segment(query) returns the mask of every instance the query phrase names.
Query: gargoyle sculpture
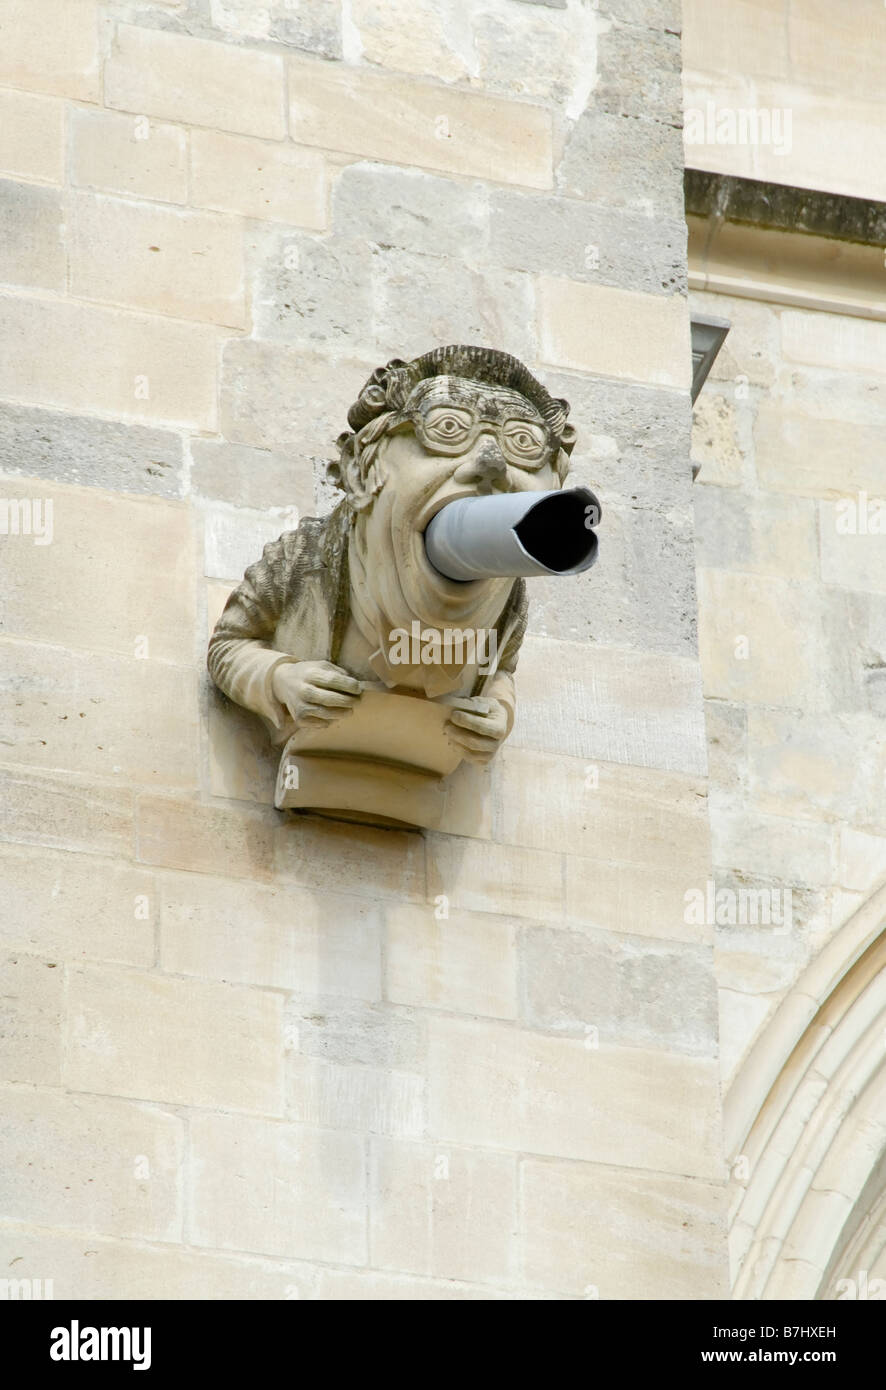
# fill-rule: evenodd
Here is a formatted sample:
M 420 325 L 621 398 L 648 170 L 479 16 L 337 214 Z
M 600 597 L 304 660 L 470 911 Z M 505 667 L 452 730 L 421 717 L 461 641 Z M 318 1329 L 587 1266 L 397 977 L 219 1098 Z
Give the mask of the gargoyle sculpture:
M 575 437 L 565 400 L 554 399 L 518 360 L 500 351 L 453 345 L 375 370 L 348 413 L 349 430 L 338 437 L 339 458 L 328 471 L 345 496 L 329 517 L 307 519 L 269 545 L 229 599 L 209 642 L 209 674 L 227 696 L 262 717 L 275 745 L 285 745 L 277 784 L 276 805 L 386 824 L 439 825 L 445 798 L 441 784 L 462 760 L 486 765 L 511 731 L 515 713 L 514 671 L 527 620 L 526 573 L 577 573 L 594 559 L 599 505 L 587 489 L 560 493 Z

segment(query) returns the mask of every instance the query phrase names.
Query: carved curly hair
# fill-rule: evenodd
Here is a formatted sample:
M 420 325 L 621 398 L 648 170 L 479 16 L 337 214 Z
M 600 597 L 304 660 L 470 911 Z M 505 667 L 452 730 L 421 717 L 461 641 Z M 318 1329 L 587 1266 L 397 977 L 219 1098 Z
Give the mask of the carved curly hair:
M 500 351 L 477 346 L 454 345 L 438 348 L 409 362 L 396 358 L 374 371 L 347 413 L 351 429 L 338 436 L 339 460 L 328 464 L 328 479 L 348 493 L 355 510 L 367 505 L 383 483 L 375 467 L 379 444 L 399 411 L 404 408 L 412 391 L 423 380 L 444 374 L 516 390 L 536 408 L 559 444 L 556 467 L 561 483 L 568 469 L 568 460 L 576 440 L 575 428 L 567 422 L 569 402 L 553 397 L 517 358 Z

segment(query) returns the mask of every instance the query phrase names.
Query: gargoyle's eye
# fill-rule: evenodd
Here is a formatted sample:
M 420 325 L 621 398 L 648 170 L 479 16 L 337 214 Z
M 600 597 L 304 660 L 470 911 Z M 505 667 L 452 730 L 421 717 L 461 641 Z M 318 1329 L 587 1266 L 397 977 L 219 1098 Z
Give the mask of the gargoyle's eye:
M 507 450 L 520 461 L 534 462 L 543 458 L 547 445 L 547 439 L 543 429 L 530 422 L 519 420 L 511 420 L 504 425 L 504 437 Z
M 470 413 L 448 408 L 440 408 L 429 412 L 425 422 L 425 431 L 429 439 L 444 444 L 459 443 L 469 436 L 473 421 Z

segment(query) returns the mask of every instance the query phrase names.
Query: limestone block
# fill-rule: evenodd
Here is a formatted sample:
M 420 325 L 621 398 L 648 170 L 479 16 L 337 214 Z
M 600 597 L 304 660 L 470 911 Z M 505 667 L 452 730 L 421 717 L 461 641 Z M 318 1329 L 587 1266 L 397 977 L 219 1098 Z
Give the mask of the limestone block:
M 33 498 L 48 490 L 53 502 L 51 544 L 39 546 L 23 535 L 9 540 L 4 628 L 7 634 L 52 644 L 113 653 L 139 660 L 152 675 L 157 662 L 191 665 L 195 659 L 192 617 L 195 603 L 193 534 L 190 515 L 182 504 L 101 493 L 96 489 L 68 488 L 27 479 L 4 479 L 1 484 L 8 498 Z M 125 554 L 121 555 L 120 536 L 126 534 Z M 94 600 L 97 592 L 103 595 L 100 605 Z M 158 678 L 170 680 L 168 672 Z
M 780 339 L 779 307 L 706 291 L 690 293 L 690 306 L 693 311 L 729 319 L 731 327 L 711 369 L 709 383 L 696 403 L 696 408 L 709 397 L 714 382 L 737 383 L 738 378 L 746 378 L 745 384 L 771 387 L 776 381 Z
M 886 830 L 883 789 L 886 784 L 886 746 L 880 721 L 869 714 L 810 715 L 802 711 L 772 711 L 751 709 L 748 716 L 748 735 L 750 786 L 754 806 L 765 812 L 799 818 L 834 819 Z
M 388 162 L 425 167 L 430 170 L 542 188 L 552 186 L 552 130 L 550 114 L 539 106 L 511 102 L 471 92 L 453 90 L 434 84 L 347 67 L 337 71 L 294 59 L 290 60 L 290 134 L 296 142 Z
M 461 184 L 414 169 L 400 169 L 381 164 L 358 162 L 343 168 L 336 179 L 333 195 L 333 227 L 337 236 L 346 239 L 362 237 L 369 241 L 423 254 L 450 258 L 455 244 L 465 259 L 485 254 L 488 240 L 488 193 L 481 184 Z
M 600 33 L 598 48 L 599 79 L 593 91 L 594 105 L 608 113 L 665 122 L 678 122 L 682 107 L 680 34 L 646 29 L 638 31 L 634 26 L 615 24 Z
M 706 486 L 695 489 L 695 522 L 696 550 L 699 565 L 704 568 L 771 574 L 806 582 L 818 569 L 818 524 L 814 499 L 758 493 L 752 496 L 716 486 Z
M 495 836 L 501 843 L 664 868 L 672 867 L 677 853 L 690 881 L 704 872 L 709 856 L 708 823 L 704 781 L 686 775 L 600 762 L 589 777 L 585 760 L 506 746 L 497 759 Z M 539 816 L 537 796 L 543 791 L 544 815 Z
M 508 1283 L 513 1277 L 513 1232 L 516 1224 L 517 1178 L 515 1156 L 405 1142 L 399 1139 L 373 1139 L 370 1152 L 370 1258 L 374 1267 L 454 1279 Z
M 261 881 L 270 879 L 273 851 L 272 829 L 267 817 L 214 805 L 162 796 L 141 796 L 137 804 L 137 835 L 138 857 L 142 862 L 193 871 Z
M 601 560 L 590 572 L 570 578 L 567 585 L 558 578 L 541 577 L 531 580 L 529 633 L 565 641 L 643 649 L 693 660 L 697 655 L 695 624 L 697 609 L 693 556 L 693 519 L 691 510 L 674 507 L 665 513 L 648 507 L 609 505 L 604 493 L 604 513 L 599 535 Z M 583 480 L 580 472 L 575 470 L 569 481 Z
M 170 1241 L 181 1240 L 180 1172 L 184 1147 L 182 1119 L 158 1108 L 116 1099 L 14 1087 L 3 1094 L 4 1124 L 0 1138 L 5 1193 L 4 1210 L 7 1218 L 41 1226 Z
M 742 791 L 747 784 L 749 712 L 746 707 L 717 699 L 707 699 L 704 706 L 704 715 L 707 733 L 711 787 L 724 791 Z
M 554 921 L 562 918 L 562 859 L 560 854 L 535 849 L 446 837 L 430 833 L 426 838 L 428 857 L 428 893 L 431 902 L 444 895 L 453 907 Z
M 150 493 L 171 498 L 181 494 L 182 447 L 180 437 L 170 431 L 2 402 L 0 406 L 0 470 L 5 473 L 101 488 L 117 492 Z
M 187 132 L 180 127 L 138 116 L 118 114 L 113 112 L 75 108 L 70 113 L 71 181 L 77 186 L 177 204 L 188 202 Z
M 834 881 L 835 829 L 830 825 L 808 820 L 791 819 L 758 813 L 721 812 L 712 819 L 713 862 L 716 866 L 731 869 L 745 876 L 755 887 L 783 877 L 788 866 L 790 885 L 825 887 Z
M 299 518 L 295 508 L 273 514 L 218 507 L 208 507 L 204 509 L 204 574 L 210 578 L 240 581 L 247 567 L 260 557 L 266 544 L 276 539 L 284 532 L 292 530 L 297 526 Z
M 702 0 L 683 0 L 683 58 L 686 67 L 700 71 L 715 72 L 723 70 L 788 77 L 790 60 L 794 60 L 793 50 L 788 53 L 788 26 L 780 5 L 771 6 L 766 0 L 731 0 L 718 17 Z
M 105 71 L 105 101 L 110 108 L 271 139 L 283 139 L 286 133 L 284 105 L 284 59 L 277 54 L 165 31 L 120 23 Z
M 621 933 L 674 941 L 706 943 L 713 939 L 713 927 L 686 920 L 686 890 L 703 889 L 706 878 L 691 877 L 683 868 L 655 868 L 570 855 L 565 860 L 566 918 L 571 922 Z
M 124 862 L 105 858 L 4 844 L 0 851 L 7 906 L 1 937 L 8 946 L 34 952 L 51 961 L 106 960 L 148 968 L 154 963 L 154 937 L 158 903 L 152 874 Z M 48 801 L 47 816 L 56 808 Z
M 683 213 L 684 203 L 682 191 L 683 148 L 680 130 L 670 123 L 611 113 L 591 107 L 580 116 L 568 134 L 557 174 L 558 186 L 566 196 L 580 198 L 609 207 L 627 208 L 649 217 L 679 218 Z
M 97 784 L 88 777 L 54 771 L 50 775 L 29 767 L 4 768 L 0 774 L 3 795 L 0 799 L 0 837 L 6 841 L 129 858 L 133 847 L 133 794 L 128 788 Z
M 163 874 L 160 883 L 160 964 L 169 973 L 293 991 L 303 996 L 328 995 L 373 1000 L 381 998 L 381 925 L 379 909 L 373 903 L 340 894 L 313 891 L 187 874 Z
M 98 23 L 99 7 L 97 0 L 42 0 L 38 6 L 30 0 L 3 0 L 2 11 L 3 45 L 0 54 L 0 82 L 5 86 L 30 89 L 84 101 L 100 100 Z
M 715 1062 L 655 1050 L 586 1047 L 585 1041 L 536 1034 L 501 1023 L 438 1018 L 430 1021 L 429 1126 L 437 1141 L 449 1141 L 718 1179 L 724 1173 L 720 1154 L 718 1074 Z
M 221 433 L 231 442 L 275 450 L 296 450 L 300 456 L 331 458 L 334 453 L 334 441 L 343 428 L 342 402 L 355 399 L 375 364 L 371 361 L 337 360 L 334 374 L 330 371 L 329 362 L 313 353 L 249 339 L 230 340 L 223 349 L 220 400 Z
M 587 474 L 606 502 L 625 506 L 633 504 L 665 511 L 692 504 L 693 487 L 686 463 L 690 437 L 690 414 L 686 397 L 671 390 L 576 375 L 545 372 L 545 382 L 552 394 L 569 399 L 571 407 L 570 416 L 578 432 L 578 441 L 570 462 L 573 469 Z
M 877 499 L 851 494 L 836 502 L 821 502 L 819 512 L 819 530 L 821 549 L 821 575 L 824 583 L 854 590 L 886 593 L 886 484 Z
M 886 323 L 860 318 L 852 318 L 814 311 L 786 310 L 781 314 L 782 352 L 790 361 L 832 368 L 837 364 L 844 371 L 869 374 L 886 372 Z
M 49 771 L 61 768 L 96 778 L 184 788 L 196 785 L 197 731 L 194 672 L 167 664 L 78 651 L 71 652 L 41 644 L 3 641 L 7 685 L 18 697 L 6 710 L 2 738 L 7 757 L 22 765 Z M 178 712 L 174 724 L 167 717 L 170 710 Z
M 415 1072 L 358 1065 L 345 1065 L 287 1053 L 287 1117 L 306 1125 L 360 1133 L 385 1134 L 406 1138 L 424 1136 L 426 1128 L 426 1084 L 424 1075 Z
M 446 901 L 426 905 L 392 904 L 385 906 L 386 997 L 394 1003 L 439 1008 L 454 1012 L 512 1019 L 516 1014 L 516 980 L 515 925 L 511 919 L 490 913 L 478 913 L 450 908 Z
M 427 351 L 427 343 L 505 343 L 509 352 L 530 362 L 536 357 L 534 288 L 528 275 L 495 267 L 476 270 L 463 263 L 395 251 L 383 251 L 374 259 L 375 333 L 378 351 L 383 359 L 392 355 L 409 357 Z
M 25 1083 L 38 1086 L 59 1086 L 61 1078 L 62 1020 L 64 1008 L 64 971 L 56 961 L 17 952 L 0 954 L 0 1079 L 4 1083 Z
M 775 491 L 838 498 L 865 490 L 873 497 L 883 490 L 882 462 L 878 451 L 882 440 L 882 426 L 857 423 L 849 419 L 827 418 L 783 408 L 781 403 L 763 403 L 759 408 L 754 432 L 757 476 L 762 486 Z
M 290 999 L 285 1010 L 286 1042 L 303 1058 L 314 1057 L 348 1066 L 355 1064 L 398 1071 L 421 1071 L 427 1061 L 424 1013 L 392 1008 L 387 1004 L 337 998 L 333 990 L 334 980 L 330 978 L 328 986 L 320 985 L 320 993 L 308 993 Z
M 268 1255 L 351 1264 L 366 1262 L 366 1192 L 364 1142 L 359 1137 L 260 1119 L 207 1114 L 190 1117 L 189 1205 L 192 1215 L 194 1243 L 208 1247 L 260 1251 Z
M 735 404 L 724 395 L 715 393 L 712 383 L 699 397 L 693 409 L 692 461 L 700 465 L 700 481 L 704 486 L 741 487 L 743 475 L 743 453 L 738 434 Z
M 886 711 L 886 599 L 883 595 L 831 589 L 824 612 L 825 654 L 834 707 L 841 710 L 867 710 L 881 717 Z M 852 642 L 847 644 L 846 633 L 854 634 Z
M 146 419 L 153 425 L 171 423 L 209 430 L 214 429 L 218 330 L 205 324 L 164 321 L 162 317 L 125 314 L 108 308 L 69 301 L 21 298 L 0 302 L 0 329 L 10 349 L 0 365 L 0 393 L 24 404 L 49 406 L 81 412 L 95 411 L 132 419 Z
M 0 94 L 0 170 L 6 174 L 58 183 L 62 182 L 64 167 L 64 107 L 60 99 L 4 89 Z
M 70 290 L 81 297 L 188 319 L 241 327 L 246 325 L 243 283 L 242 233 L 236 222 L 219 216 L 139 204 L 84 192 L 74 195 L 70 207 Z
M 6 284 L 60 291 L 65 290 L 65 258 L 62 237 L 62 210 L 60 193 L 56 189 L 2 179 L 0 183 L 0 280 Z
M 621 287 L 652 294 L 686 292 L 686 221 L 668 220 L 589 206 L 586 202 L 560 197 L 537 196 L 497 189 L 490 196 L 491 254 L 504 266 L 543 273 L 556 269 L 559 276 L 592 285 Z
M 509 741 L 510 746 L 646 767 L 704 775 L 707 767 L 700 673 L 697 662 L 663 653 L 635 651 L 598 644 L 593 646 L 529 636 L 521 648 L 518 679 L 519 696 L 516 723 Z M 550 672 L 559 670 L 556 701 L 551 702 Z
M 607 1171 L 592 1165 L 527 1159 L 520 1165 L 523 1198 L 522 1243 L 525 1277 L 529 1285 L 559 1292 L 563 1296 L 595 1296 L 602 1300 L 649 1299 L 701 1300 L 728 1297 L 728 1271 L 724 1254 L 725 1189 L 693 1179 L 651 1173 Z
M 655 1047 L 698 1056 L 716 1056 L 717 1044 L 716 992 L 710 950 L 688 945 L 672 946 L 643 939 L 586 933 L 536 925 L 519 930 L 520 1018 L 530 1026 L 584 1039 L 591 1028 L 602 1046 L 616 1045 Z
M 631 291 L 544 276 L 539 279 L 539 311 L 542 359 L 554 366 L 688 389 L 690 376 L 689 323 L 685 301 L 679 296 L 638 294 Z
M 320 1274 L 318 1298 L 323 1301 L 508 1301 L 534 1296 L 490 1286 L 373 1271 L 323 1269 Z
M 267 451 L 220 441 L 194 438 L 190 445 L 192 463 L 190 477 L 192 491 L 200 496 L 229 503 L 237 507 L 253 509 L 295 509 L 300 517 L 313 513 L 313 478 L 309 460 L 305 458 L 294 459 L 290 453 Z
M 869 892 L 881 881 L 886 870 L 886 836 L 871 834 L 844 824 L 839 830 L 836 871 L 836 880 L 842 887 Z
M 326 225 L 326 178 L 323 158 L 315 152 L 295 149 L 290 146 L 262 142 L 217 131 L 195 129 L 190 136 L 191 184 L 190 201 L 193 205 L 263 220 L 282 221 L 296 226 L 321 229 Z
M 274 837 L 276 876 L 284 882 L 293 882 L 309 889 L 332 890 L 399 901 L 426 901 L 425 846 L 423 838 L 415 832 L 383 830 L 369 826 L 349 825 L 316 817 L 294 815 L 278 822 Z
M 805 585 L 772 576 L 763 577 L 707 569 L 698 572 L 700 628 L 699 643 L 706 693 L 713 697 L 758 704 L 821 708 L 826 700 L 817 674 L 822 633 L 817 601 Z
M 275 42 L 335 59 L 342 57 L 341 27 L 342 23 L 340 0 L 300 0 L 296 5 L 289 0 L 210 0 L 209 13 L 213 28 L 235 39 L 269 39 Z
M 318 238 L 273 227 L 264 229 L 251 239 L 251 254 L 255 265 L 253 314 L 258 337 L 301 345 L 305 348 L 352 352 L 355 347 L 369 351 L 373 333 L 371 292 L 374 250 L 364 239 L 343 241 L 333 237 Z
M 14 1258 L 20 1278 L 42 1278 L 44 1269 L 53 1270 L 53 1292 L 56 1299 L 183 1300 L 284 1300 L 313 1297 L 319 1272 L 306 1264 L 187 1250 L 181 1247 L 111 1239 L 90 1234 L 88 1242 L 79 1236 L 11 1223 L 0 1227 L 0 1257 L 5 1265 Z
M 282 1000 L 276 993 L 211 982 L 182 981 L 158 975 L 90 965 L 68 971 L 67 1051 L 63 1079 L 69 1088 L 177 1104 L 278 1114 L 282 1111 Z

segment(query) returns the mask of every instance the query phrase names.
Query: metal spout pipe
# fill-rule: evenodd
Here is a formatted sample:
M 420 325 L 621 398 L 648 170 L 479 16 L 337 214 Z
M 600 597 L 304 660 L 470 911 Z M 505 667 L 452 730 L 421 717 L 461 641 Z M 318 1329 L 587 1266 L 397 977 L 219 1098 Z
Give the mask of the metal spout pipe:
M 588 488 L 578 488 L 540 492 L 525 491 L 457 499 L 444 507 L 432 519 L 424 535 L 426 554 L 431 564 L 443 577 L 462 582 L 494 577 L 528 577 L 540 575 L 574 575 L 588 569 L 596 559 L 598 541 L 594 529 L 601 516 L 599 501 Z

